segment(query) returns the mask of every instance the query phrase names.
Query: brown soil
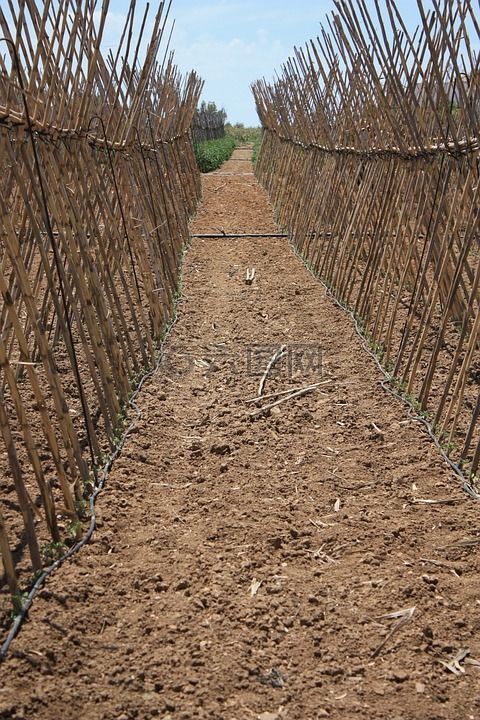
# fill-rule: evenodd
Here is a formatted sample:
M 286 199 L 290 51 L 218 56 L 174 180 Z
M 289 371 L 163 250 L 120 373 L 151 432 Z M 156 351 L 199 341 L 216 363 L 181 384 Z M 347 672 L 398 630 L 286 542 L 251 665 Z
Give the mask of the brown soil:
M 51 578 L 38 596 L 1 669 L 0 718 L 144 718 L 252 720 L 337 718 L 442 719 L 480 717 L 480 671 L 479 612 L 480 608 L 478 504 L 461 491 L 427 434 L 406 416 L 405 407 L 380 389 L 380 372 L 362 348 L 348 315 L 324 298 L 323 290 L 292 252 L 285 238 L 194 239 L 184 264 L 184 294 L 159 372 L 145 385 L 138 400 L 141 416 L 110 474 L 97 504 L 99 523 L 92 542 Z M 204 177 L 204 198 L 192 233 L 278 233 L 269 204 L 245 160 L 231 160 L 221 171 Z M 288 352 L 267 377 L 265 393 L 322 382 L 315 390 L 279 405 L 254 419 L 254 398 L 270 357 L 284 344 Z M 246 268 L 257 271 L 251 285 L 245 284 Z M 447 668 L 462 647 L 470 653 Z M 410 615 L 391 616 L 414 607 Z

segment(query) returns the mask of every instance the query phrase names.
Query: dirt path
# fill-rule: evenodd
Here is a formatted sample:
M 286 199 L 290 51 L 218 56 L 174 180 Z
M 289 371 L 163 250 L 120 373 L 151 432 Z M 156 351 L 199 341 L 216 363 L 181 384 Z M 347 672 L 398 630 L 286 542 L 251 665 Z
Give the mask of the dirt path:
M 106 489 L 98 500 L 99 526 L 92 543 L 47 582 L 1 670 L 0 718 L 146 718 L 252 720 L 337 718 L 440 719 L 480 718 L 480 668 L 465 661 L 480 660 L 479 619 L 478 505 L 458 489 L 430 440 L 406 415 L 405 408 L 381 390 L 378 369 L 362 349 L 349 317 L 325 299 L 322 289 L 293 254 L 285 238 L 194 239 L 184 266 L 184 298 L 160 370 L 144 388 L 139 399 L 141 418 L 107 480 Z M 204 198 L 192 233 L 278 233 L 268 201 L 251 174 L 250 150 L 237 150 L 233 159 L 219 173 L 204 177 Z M 284 344 L 288 353 L 266 380 L 265 393 L 322 382 L 314 391 L 274 407 L 269 414 L 251 418 L 260 378 L 274 352 Z M 457 669 L 444 667 L 463 647 L 471 651 Z M 252 285 L 245 284 L 246 269 L 256 268 Z M 385 617 L 414 607 L 412 616 Z

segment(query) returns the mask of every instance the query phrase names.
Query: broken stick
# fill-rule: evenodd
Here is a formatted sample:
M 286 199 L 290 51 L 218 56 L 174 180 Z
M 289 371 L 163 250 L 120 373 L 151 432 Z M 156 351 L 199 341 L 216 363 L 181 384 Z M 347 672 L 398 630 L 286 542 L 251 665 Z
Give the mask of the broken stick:
M 307 386 L 280 399 L 261 408 L 252 413 L 251 413 L 250 417 L 254 418 L 274 407 L 279 405 L 289 400 L 303 395 L 316 389 L 320 384 L 320 383 L 308 386 Z
M 298 391 L 303 390 L 307 387 L 314 387 L 313 386 L 299 386 L 285 390 L 274 392 L 267 394 L 261 395 L 245 400 L 246 403 L 257 403 L 263 400 L 269 399 L 280 396 L 285 395 Z M 315 387 L 328 384 L 332 382 L 331 379 L 329 379 L 315 384 Z
M 415 607 L 408 608 L 404 610 L 388 614 L 382 616 L 382 618 L 394 619 L 398 619 L 398 621 L 390 631 L 385 638 L 371 655 L 371 659 L 376 658 L 393 635 L 412 618 L 416 608 Z
M 271 358 L 268 364 L 264 374 L 261 380 L 259 385 L 258 396 L 261 396 L 267 379 L 271 371 L 274 366 L 285 354 L 287 349 L 287 345 L 282 345 Z

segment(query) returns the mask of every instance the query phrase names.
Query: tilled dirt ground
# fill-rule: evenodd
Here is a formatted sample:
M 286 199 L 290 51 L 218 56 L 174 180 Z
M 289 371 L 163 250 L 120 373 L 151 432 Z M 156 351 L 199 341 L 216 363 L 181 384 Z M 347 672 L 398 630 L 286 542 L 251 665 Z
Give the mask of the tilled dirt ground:
M 99 523 L 92 542 L 47 581 L 1 668 L 0 718 L 150 719 L 311 720 L 318 718 L 473 719 L 480 718 L 480 609 L 478 504 L 461 491 L 426 433 L 407 417 L 405 407 L 381 389 L 379 369 L 362 348 L 349 316 L 324 297 L 323 289 L 291 251 L 286 238 L 274 237 L 194 238 L 185 260 L 179 319 L 169 336 L 160 370 L 144 387 L 138 401 L 141 416 L 112 470 L 97 504 Z M 267 198 L 252 176 L 248 150 L 239 149 L 221 171 L 204 177 L 204 198 L 191 233 L 278 233 Z M 269 372 L 263 394 L 323 383 L 258 415 L 254 399 L 270 359 L 282 345 L 286 355 Z M 254 281 L 246 284 L 246 271 L 255 268 Z M 285 396 L 264 399 L 266 405 Z

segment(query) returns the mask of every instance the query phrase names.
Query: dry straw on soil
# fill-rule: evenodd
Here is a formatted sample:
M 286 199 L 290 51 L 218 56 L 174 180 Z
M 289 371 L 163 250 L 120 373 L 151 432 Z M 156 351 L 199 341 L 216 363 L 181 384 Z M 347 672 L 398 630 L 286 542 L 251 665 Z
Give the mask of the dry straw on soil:
M 18 572 L 38 572 L 44 563 L 64 551 L 64 540 L 74 541 L 81 533 L 81 515 L 97 462 L 115 447 L 134 382 L 155 362 L 157 347 L 173 310 L 181 253 L 188 236 L 188 224 L 201 192 L 189 132 L 202 84 L 194 73 L 182 79 L 168 52 L 160 64 L 157 57 L 170 10 L 162 3 L 155 19 L 144 63 L 139 63 L 140 40 L 133 45 L 134 2 L 131 6 L 119 48 L 105 58 L 100 51 L 108 6 L 107 2 L 98 17 L 92 3 L 52 2 L 33 3 L 27 0 L 10 7 L 15 16 L 7 18 L 0 7 L 1 40 L 0 71 L 0 221 L 1 242 L 0 427 L 5 449 L 0 454 L 0 546 L 8 587 L 17 607 L 21 606 Z M 147 16 L 140 18 L 142 35 Z
M 419 1 L 420 27 L 410 36 L 393 2 L 386 1 L 384 13 L 370 19 L 364 2 L 342 1 L 320 38 L 294 53 L 273 85 L 260 80 L 252 86 L 265 134 L 255 174 L 270 194 L 280 222 L 291 234 L 297 250 L 338 301 L 352 310 L 395 384 L 425 414 L 454 459 L 475 475 L 480 465 L 479 339 L 480 335 L 480 235 L 478 210 L 480 206 L 480 79 L 477 48 L 480 31 L 471 1 L 433 0 L 435 12 L 426 16 Z

